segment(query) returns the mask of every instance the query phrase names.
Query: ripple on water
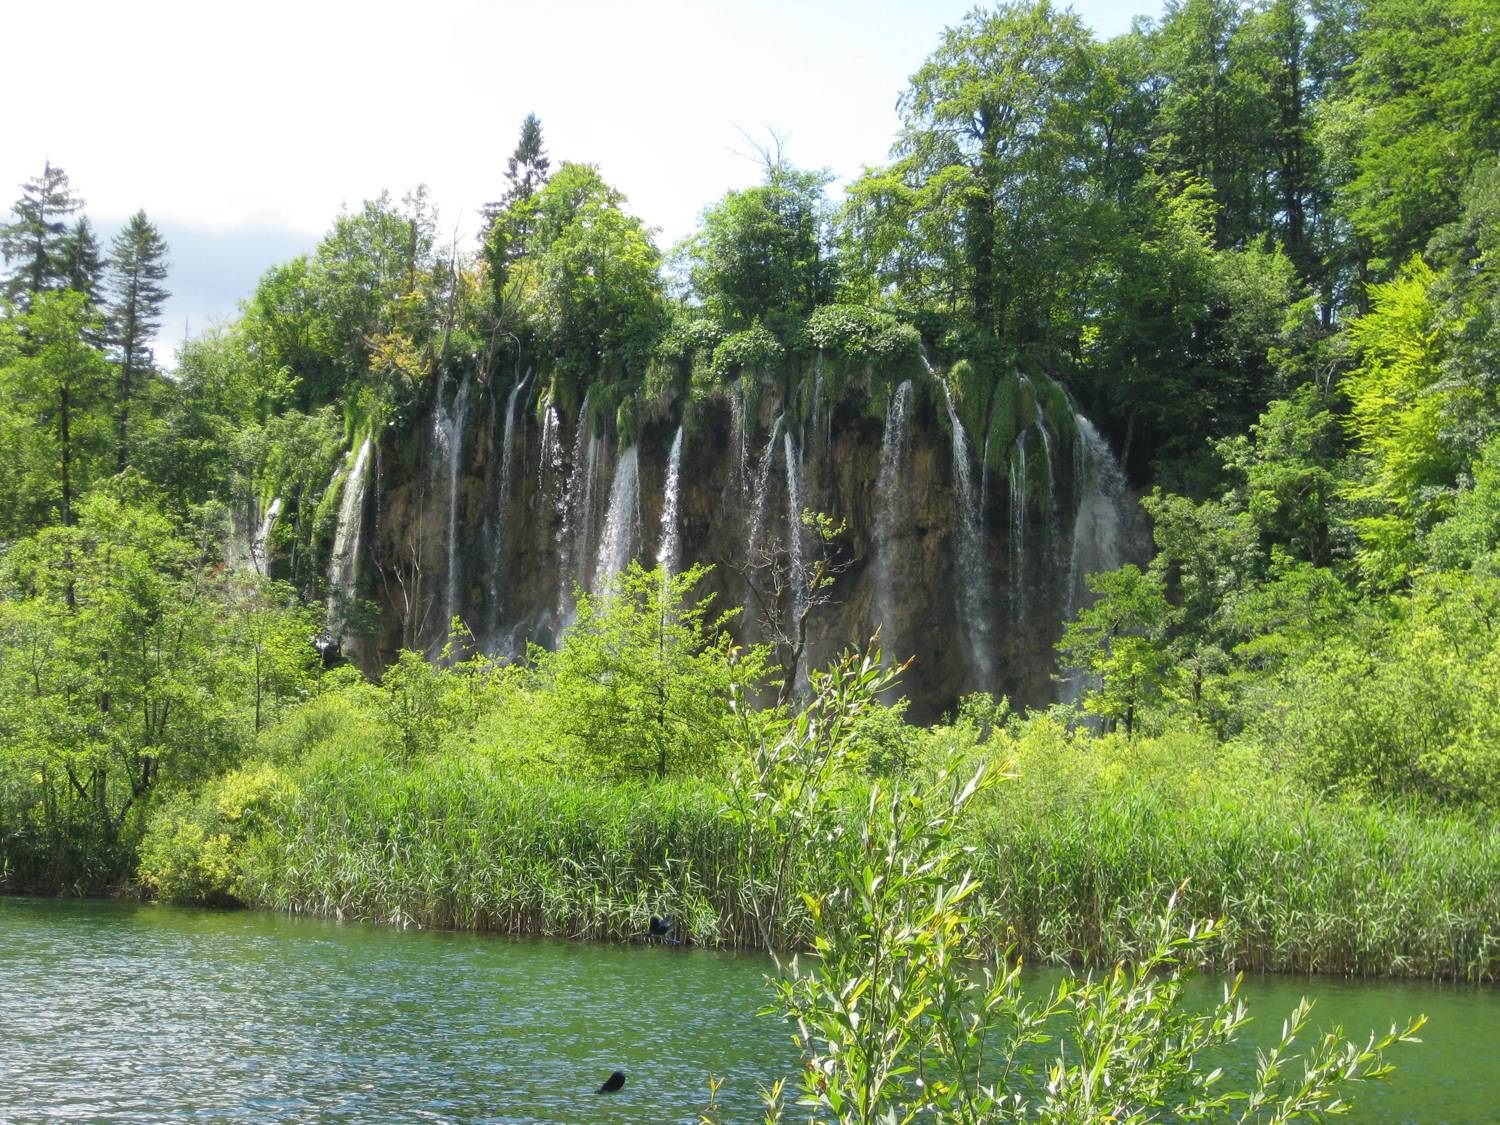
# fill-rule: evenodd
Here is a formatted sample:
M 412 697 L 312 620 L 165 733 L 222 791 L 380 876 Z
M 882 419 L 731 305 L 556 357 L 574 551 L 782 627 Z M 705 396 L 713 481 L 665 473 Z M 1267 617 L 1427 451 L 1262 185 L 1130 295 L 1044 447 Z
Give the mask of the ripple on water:
M 392 1120 L 523 1122 L 696 1122 L 711 1074 L 726 1078 L 721 1095 L 727 1121 L 756 1120 L 759 1085 L 795 1072 L 796 1055 L 784 1024 L 755 1014 L 766 1002 L 764 958 L 639 946 L 602 946 L 386 929 L 249 912 L 199 911 L 136 904 L 0 898 L 0 1121 L 365 1121 Z M 1277 1036 L 1283 1018 L 1303 992 L 1318 998 L 1314 1027 L 1342 1023 L 1351 1037 L 1425 1011 L 1431 1017 L 1420 1044 L 1397 1051 L 1395 1080 L 1355 1092 L 1355 1122 L 1467 1125 L 1493 1121 L 1500 1084 L 1500 996 L 1493 989 L 1252 977 L 1244 991 L 1255 1018 L 1248 1037 L 1222 1060 L 1237 1086 L 1255 1066 L 1255 1046 Z M 616 1067 L 630 1075 L 622 1093 L 599 1098 L 595 1086 Z M 1194 993 L 1208 1004 L 1220 984 L 1204 980 Z

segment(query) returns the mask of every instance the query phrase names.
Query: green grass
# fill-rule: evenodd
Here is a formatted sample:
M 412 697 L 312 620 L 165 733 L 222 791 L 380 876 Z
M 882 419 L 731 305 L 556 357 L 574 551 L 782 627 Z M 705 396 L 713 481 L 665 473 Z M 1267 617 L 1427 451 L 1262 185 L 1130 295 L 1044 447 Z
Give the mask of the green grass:
M 1145 949 L 1174 890 L 1184 916 L 1222 918 L 1224 929 L 1208 951 L 1215 968 L 1487 980 L 1500 975 L 1500 827 L 1478 819 L 1185 785 L 1167 788 L 1149 779 L 1081 774 L 1060 785 L 1054 773 L 1034 782 L 1025 771 L 967 819 L 965 830 L 984 889 L 980 923 L 990 947 L 1013 943 L 1030 960 L 1100 964 L 1134 956 Z M 752 946 L 756 898 L 767 893 L 768 874 L 747 865 L 742 828 L 722 815 L 715 788 L 703 782 L 616 786 L 575 781 L 518 781 L 479 755 L 437 757 L 408 764 L 379 753 L 320 758 L 302 767 L 300 786 L 249 851 L 247 883 L 253 905 L 355 919 L 600 940 L 639 937 L 652 914 L 676 914 L 685 939 L 708 945 Z M 799 861 L 794 886 L 817 894 L 830 876 L 834 859 L 816 844 Z M 778 921 L 778 943 L 800 945 L 810 929 L 799 902 Z M 844 805 L 851 816 L 862 804 L 853 791 Z

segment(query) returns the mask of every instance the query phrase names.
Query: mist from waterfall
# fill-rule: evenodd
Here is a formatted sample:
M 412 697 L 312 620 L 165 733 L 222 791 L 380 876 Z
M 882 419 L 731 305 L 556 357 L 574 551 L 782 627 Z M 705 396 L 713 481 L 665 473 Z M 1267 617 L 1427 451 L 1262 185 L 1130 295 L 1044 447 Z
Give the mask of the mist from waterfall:
M 681 529 L 680 525 L 681 479 L 681 461 L 685 427 L 679 425 L 670 449 L 663 496 L 662 517 L 657 564 L 666 576 L 671 576 L 679 570 L 681 563 Z
M 897 529 L 906 513 L 904 509 L 903 471 L 908 453 L 910 426 L 910 404 L 913 388 L 912 381 L 908 379 L 900 384 L 893 394 L 886 413 L 881 449 L 880 469 L 875 492 L 874 540 L 875 560 L 874 620 L 870 625 L 881 630 L 882 648 L 887 662 L 895 649 L 894 546 Z

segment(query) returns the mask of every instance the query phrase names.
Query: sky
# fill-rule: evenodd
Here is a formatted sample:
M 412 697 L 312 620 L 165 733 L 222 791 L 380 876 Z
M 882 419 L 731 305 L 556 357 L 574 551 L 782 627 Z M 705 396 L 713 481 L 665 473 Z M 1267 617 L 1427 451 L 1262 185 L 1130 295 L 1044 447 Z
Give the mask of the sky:
M 899 124 L 894 103 L 911 75 L 973 0 L 700 0 L 529 2 L 458 0 L 409 1 L 84 0 L 68 5 L 65 22 L 45 5 L 7 5 L 0 16 L 0 35 L 11 44 L 44 43 L 45 49 L 10 50 L 0 73 L 0 103 L 9 107 L 0 154 L 0 207 L 49 161 L 65 169 L 96 227 L 109 236 L 138 208 L 159 225 L 170 247 L 169 304 L 157 347 L 163 363 L 183 337 L 228 320 L 267 268 L 312 248 L 340 210 L 389 190 L 396 196 L 420 182 L 429 185 L 447 234 L 472 241 L 478 207 L 502 193 L 505 164 L 527 112 L 538 114 L 550 158 L 596 163 L 667 248 L 693 230 L 700 212 L 725 192 L 757 181 L 760 172 L 745 134 L 764 142 L 772 129 L 786 139 L 785 156 L 800 167 L 827 167 L 841 184 L 886 158 Z M 1079 0 L 1072 7 L 1102 38 L 1125 31 L 1136 12 L 1155 14 L 1160 5 L 1148 0 Z

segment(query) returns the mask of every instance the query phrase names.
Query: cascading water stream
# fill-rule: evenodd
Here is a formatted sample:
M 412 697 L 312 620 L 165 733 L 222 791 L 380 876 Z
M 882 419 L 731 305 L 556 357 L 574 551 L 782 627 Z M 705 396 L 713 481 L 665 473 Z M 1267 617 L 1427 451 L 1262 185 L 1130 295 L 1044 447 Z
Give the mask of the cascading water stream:
M 561 505 L 563 520 L 559 534 L 559 559 L 557 612 L 559 621 L 566 623 L 571 617 L 574 582 L 587 586 L 581 577 L 587 571 L 589 562 L 588 543 L 592 517 L 592 494 L 598 447 L 590 433 L 590 394 L 586 392 L 578 417 L 574 437 L 571 467 Z
M 882 441 L 880 467 L 875 493 L 874 546 L 876 562 L 874 607 L 876 620 L 871 623 L 871 629 L 880 628 L 885 662 L 889 663 L 896 641 L 893 623 L 895 612 L 894 585 L 895 559 L 895 536 L 905 514 L 901 487 L 909 442 L 910 403 L 913 387 L 910 379 L 899 384 L 887 408 Z
M 490 581 L 492 626 L 491 631 L 491 649 L 495 648 L 495 641 L 500 635 L 503 616 L 504 582 L 505 578 L 503 564 L 510 521 L 512 485 L 512 471 L 517 401 L 524 387 L 530 380 L 530 372 L 525 380 L 518 379 L 507 400 L 499 467 L 498 494 L 495 518 L 495 531 L 492 542 L 491 577 Z M 545 438 L 542 452 L 545 457 Z
M 611 488 L 604 530 L 600 542 L 592 589 L 596 595 L 603 593 L 612 578 L 626 569 L 631 559 L 639 518 L 639 482 L 637 445 L 631 445 L 618 459 Z
M 786 471 L 787 511 L 787 537 L 791 585 L 793 596 L 793 627 L 805 604 L 807 575 L 805 567 L 802 538 L 802 493 L 798 452 L 792 433 L 788 431 L 784 436 L 784 455 Z
M 254 536 L 249 545 L 249 553 L 252 566 L 262 575 L 268 575 L 270 571 L 270 539 L 282 506 L 281 497 L 277 496 L 271 501 Z
M 347 456 L 353 459 L 344 481 L 330 563 L 325 635 L 334 644 L 341 643 L 347 620 L 347 610 L 356 589 L 359 550 L 368 477 L 368 467 L 372 444 L 371 438 L 366 437 L 357 450 Z M 279 500 L 273 503 L 273 509 L 279 505 Z
M 747 558 L 752 567 L 756 564 L 757 550 L 761 547 L 770 486 L 771 473 L 783 419 L 779 414 L 773 423 L 770 436 L 762 454 L 755 481 L 750 531 L 747 547 Z
M 1075 412 L 1074 418 L 1079 434 L 1079 500 L 1073 528 L 1065 620 L 1071 620 L 1091 598 L 1085 581 L 1089 574 L 1115 570 L 1123 563 L 1125 554 L 1125 516 L 1127 485 L 1123 471 L 1108 444 L 1089 419 Z M 1064 702 L 1076 702 L 1087 687 L 1087 677 L 1080 671 L 1073 671 L 1063 683 L 1061 693 Z
M 1028 473 L 1026 442 L 1027 431 L 1023 430 L 1018 436 L 1012 450 L 1010 462 L 1010 519 L 1009 540 L 1011 565 L 1010 588 L 1013 623 L 1019 628 L 1025 625 L 1027 616 L 1025 600 L 1026 590 L 1026 548 Z
M 448 460 L 447 489 L 447 575 L 444 628 L 444 636 L 459 608 L 458 601 L 461 584 L 461 559 L 458 540 L 459 488 L 463 445 L 469 401 L 469 381 L 466 375 L 458 387 L 450 412 L 437 412 L 445 433 L 444 445 Z
M 662 516 L 657 565 L 668 578 L 677 572 L 681 563 L 681 538 L 680 515 L 681 487 L 681 463 L 684 433 L 684 427 L 680 424 L 670 449 L 663 497 Z
M 982 527 L 970 465 L 971 454 L 966 432 L 956 411 L 947 384 L 940 381 L 944 395 L 951 433 L 959 548 L 957 592 L 961 617 L 966 623 L 972 669 L 980 686 L 987 690 L 993 681 L 988 615 L 985 608 L 988 586 L 987 566 L 984 554 Z
M 802 492 L 798 451 L 792 434 L 789 429 L 784 436 L 784 457 L 786 470 L 787 512 L 787 538 L 789 561 L 789 579 L 792 595 L 791 618 L 787 628 L 793 638 L 800 634 L 799 623 L 807 603 L 807 578 L 802 539 Z M 807 655 L 805 649 L 799 656 L 793 672 L 795 688 L 800 692 L 808 685 L 804 669 Z

